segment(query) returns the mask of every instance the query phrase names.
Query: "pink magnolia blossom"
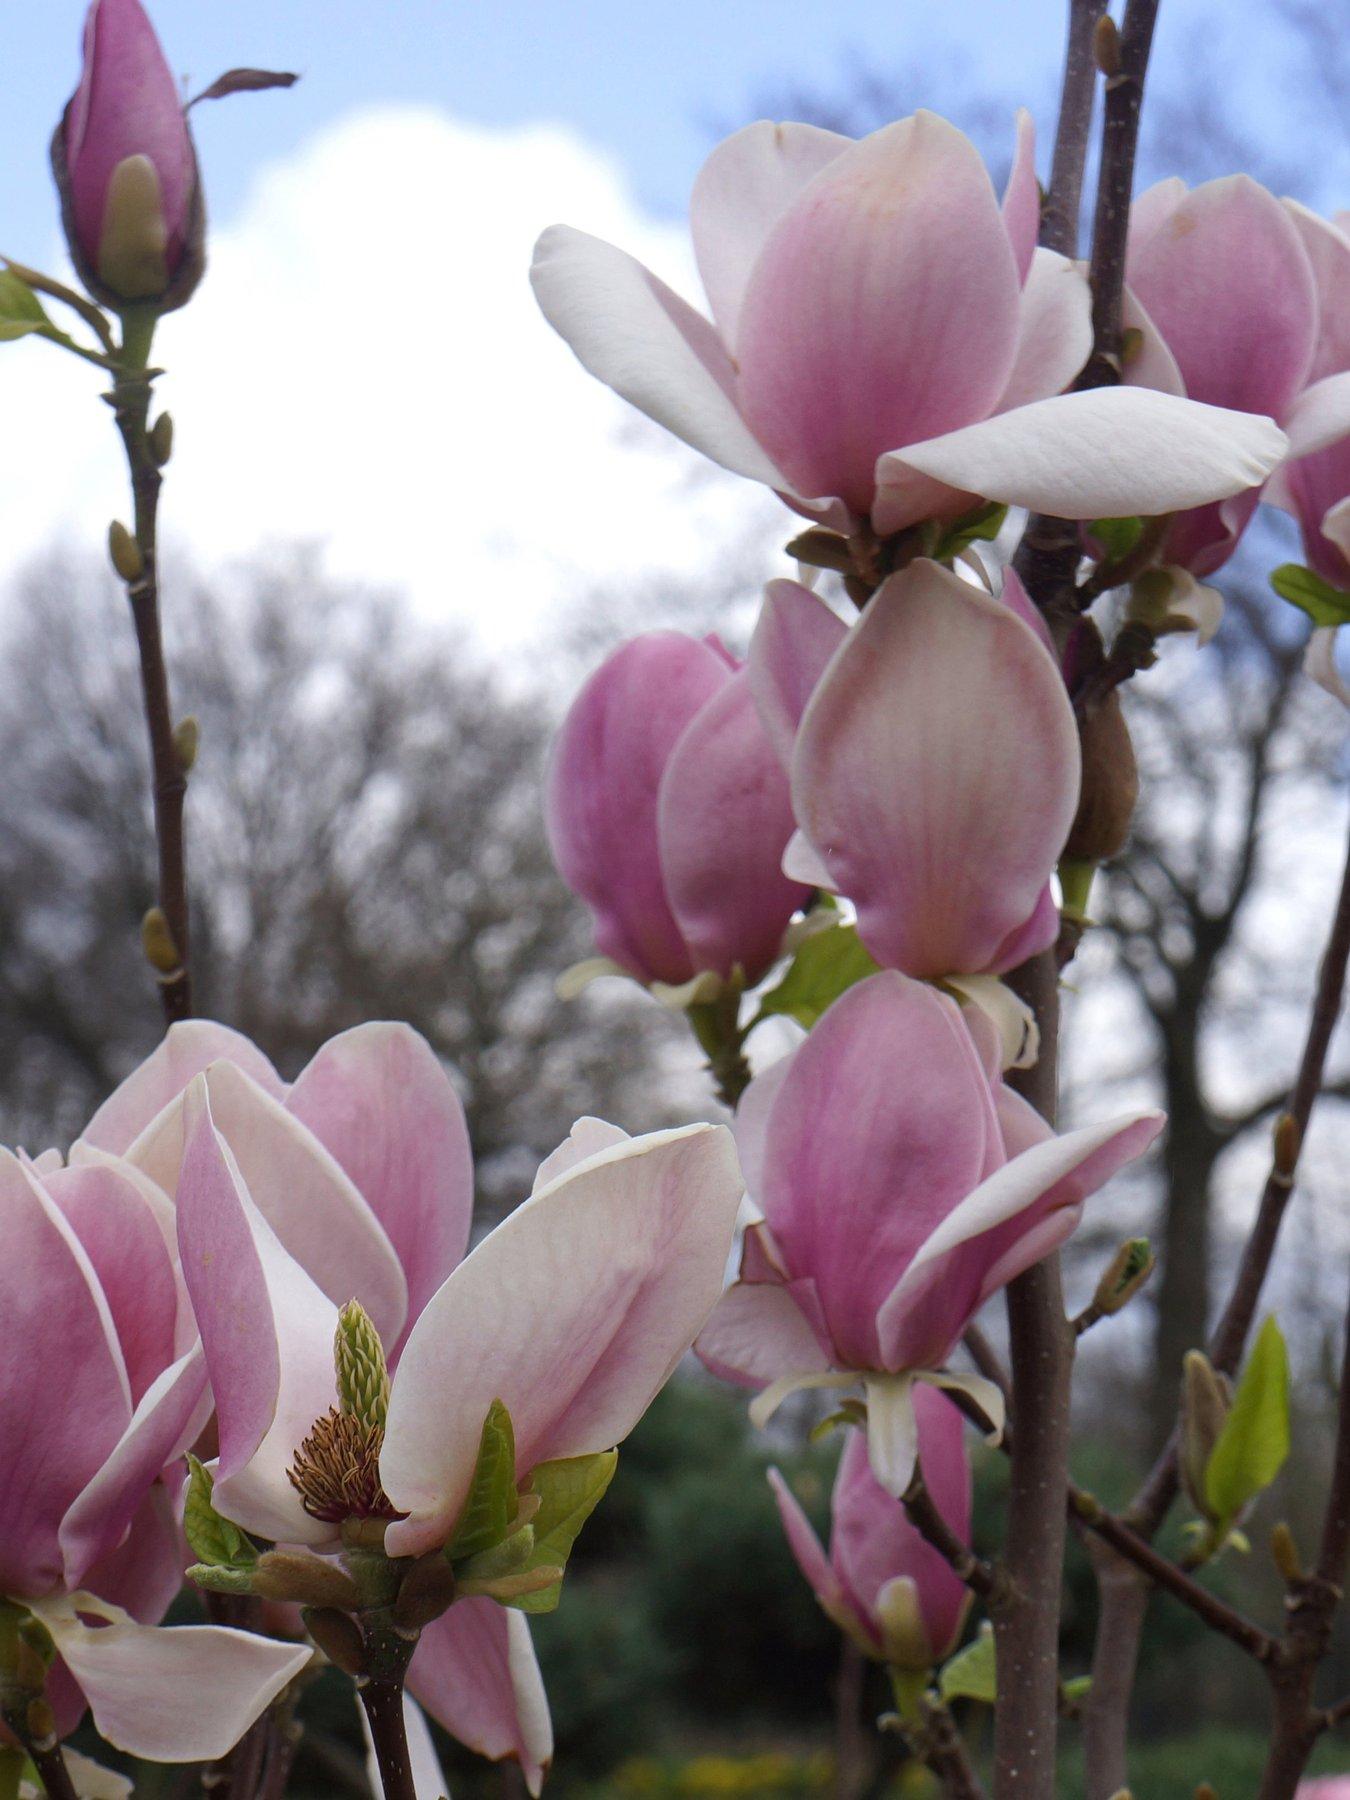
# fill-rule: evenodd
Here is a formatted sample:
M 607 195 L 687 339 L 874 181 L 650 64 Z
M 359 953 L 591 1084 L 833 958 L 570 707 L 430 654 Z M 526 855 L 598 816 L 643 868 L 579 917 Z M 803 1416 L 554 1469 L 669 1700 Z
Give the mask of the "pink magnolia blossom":
M 1320 444 L 1306 453 L 1301 439 L 1270 485 L 1270 498 L 1293 515 L 1301 528 L 1307 564 L 1333 586 L 1350 592 L 1350 213 L 1327 222 L 1289 200 L 1284 206 L 1312 267 L 1318 306 L 1318 329 L 1304 406 L 1310 410 L 1316 398 Z
M 452 1083 L 426 1041 L 404 1024 L 378 1022 L 360 1025 L 329 1040 L 291 1085 L 249 1040 L 222 1025 L 199 1020 L 178 1024 L 100 1108 L 70 1153 L 74 1164 L 96 1163 L 112 1155 L 129 1165 L 169 1210 L 178 1188 L 185 1142 L 187 1088 L 203 1074 L 216 1126 L 228 1142 L 257 1205 L 281 1241 L 337 1305 L 358 1298 L 395 1354 L 423 1306 L 465 1254 L 474 1200 L 472 1160 L 463 1109 Z
M 58 129 L 54 157 L 72 256 L 92 291 L 112 305 L 145 300 L 181 305 L 200 276 L 202 221 L 197 163 L 178 85 L 140 0 L 93 0 L 84 25 L 82 76 Z
M 991 1294 L 1064 1241 L 1075 1230 L 1085 1199 L 1154 1140 L 1164 1121 L 1159 1113 L 1135 1112 L 1057 1137 L 986 1068 L 956 1004 L 934 988 L 889 971 L 858 982 L 833 1004 L 800 1047 L 756 1079 L 743 1097 L 736 1130 L 748 1187 L 765 1220 L 747 1230 L 739 1280 L 725 1296 L 695 1346 L 705 1365 L 727 1379 L 761 1390 L 751 1415 L 762 1423 L 788 1394 L 801 1387 L 862 1387 L 867 1399 L 872 1467 L 888 1493 L 905 1492 L 915 1460 L 914 1381 L 970 1386 L 974 1379 L 941 1373 L 966 1326 Z M 997 1421 L 997 1391 L 980 1382 L 980 1401 Z
M 925 979 L 1006 971 L 1055 940 L 1059 920 L 1048 884 L 1078 806 L 1081 753 L 1071 705 L 1043 629 L 1014 572 L 1007 572 L 1002 599 L 995 599 L 931 561 L 919 560 L 884 582 L 850 630 L 806 588 L 786 580 L 771 583 L 750 652 L 749 674 L 769 734 L 790 771 L 791 798 L 802 836 L 788 855 L 789 870 L 845 894 L 857 907 L 860 937 L 879 963 Z
M 537 246 L 532 279 L 544 313 L 592 374 L 715 462 L 777 490 L 795 509 L 843 528 L 867 518 L 882 535 L 931 517 L 952 518 L 983 498 L 1076 518 L 1167 512 L 1220 499 L 1258 484 L 1281 457 L 1285 439 L 1272 422 L 1135 388 L 1063 394 L 1090 353 L 1089 293 L 1081 269 L 1035 244 L 1038 219 L 1031 124 L 1023 114 L 1012 176 L 1001 208 L 975 146 L 947 121 L 923 111 L 855 141 L 805 124 L 754 123 L 714 150 L 694 185 L 690 225 L 712 323 L 622 251 L 565 226 L 550 227 Z
M 61 1656 L 48 1685 L 60 1733 L 74 1729 L 88 1703 L 103 1737 L 118 1747 L 153 1760 L 184 1761 L 223 1755 L 308 1659 L 305 1651 L 218 1627 L 154 1628 L 180 1587 L 183 1562 L 178 1529 L 161 1478 L 200 1430 L 209 1411 L 205 1364 L 177 1274 L 171 1208 L 116 1159 L 66 1168 L 50 1154 L 35 1164 L 0 1150 L 0 1310 L 5 1320 L 0 1363 L 0 1596 L 24 1606 L 45 1624 Z M 179 1697 L 194 1681 L 210 1687 L 211 1708 L 184 1708 Z
M 1295 1800 L 1350 1800 L 1350 1774 L 1325 1776 L 1302 1782 L 1298 1786 Z
M 1179 177 L 1164 181 L 1142 195 L 1132 210 L 1127 271 L 1134 325 L 1144 333 L 1142 352 L 1127 369 L 1127 379 L 1205 402 L 1277 419 L 1289 436 L 1288 457 L 1293 462 L 1350 433 L 1350 352 L 1343 315 L 1350 246 L 1338 261 L 1334 229 L 1273 195 L 1245 175 L 1210 181 L 1189 192 Z M 1260 490 L 1252 488 L 1174 518 L 1166 540 L 1165 559 L 1201 577 L 1211 574 L 1228 559 L 1256 508 Z
M 632 1140 L 598 1121 L 584 1121 L 542 1169 L 535 1193 L 456 1266 L 418 1313 L 395 1365 L 379 1470 L 391 1512 L 383 1541 L 394 1557 L 432 1552 L 449 1541 L 469 1491 L 484 1418 L 496 1398 L 511 1411 L 521 1480 L 539 1462 L 604 1450 L 625 1437 L 681 1358 L 718 1298 L 741 1190 L 733 1143 L 724 1128 L 694 1127 Z M 217 1117 L 218 1088 L 210 1068 L 191 1082 L 182 1111 L 183 1144 L 176 1186 L 179 1245 L 214 1393 L 220 1448 L 213 1499 L 220 1513 L 260 1536 L 325 1551 L 335 1547 L 336 1526 L 307 1512 L 288 1476 L 301 1441 L 337 1402 L 333 1350 L 338 1307 L 313 1274 L 289 1252 L 254 1191 L 275 1126 L 258 1089 L 227 1135 Z M 409 1689 L 423 1706 L 465 1742 L 491 1756 L 516 1755 L 535 1792 L 550 1752 L 548 1717 L 525 1622 L 488 1601 L 465 1599 L 424 1630 L 410 1668 Z M 407 1168 L 427 1159 L 415 1103 L 394 1118 L 411 1140 L 400 1149 L 393 1128 L 380 1139 L 385 1155 Z M 424 1123 L 433 1143 L 440 1123 L 430 1107 Z
M 595 917 L 597 946 L 607 959 L 642 982 L 678 988 L 706 972 L 727 979 L 737 970 L 753 985 L 776 959 L 787 923 L 809 892 L 783 875 L 780 862 L 793 825 L 786 778 L 760 724 L 746 673 L 716 642 L 660 630 L 632 639 L 615 651 L 583 687 L 557 738 L 548 784 L 548 826 L 555 859 L 568 885 L 587 902 Z
M 793 1492 L 776 1469 L 769 1473 L 791 1551 L 825 1611 L 869 1656 L 900 1668 L 926 1670 L 944 1659 L 957 1645 L 971 1594 L 943 1556 L 912 1526 L 901 1504 L 879 1484 L 871 1468 L 865 1435 L 850 1429 L 832 1493 L 830 1546 L 827 1557 Z M 938 1390 L 926 1386 L 914 1393 L 919 1465 L 928 1494 L 947 1525 L 965 1544 L 970 1541 L 971 1479 L 961 1412 Z

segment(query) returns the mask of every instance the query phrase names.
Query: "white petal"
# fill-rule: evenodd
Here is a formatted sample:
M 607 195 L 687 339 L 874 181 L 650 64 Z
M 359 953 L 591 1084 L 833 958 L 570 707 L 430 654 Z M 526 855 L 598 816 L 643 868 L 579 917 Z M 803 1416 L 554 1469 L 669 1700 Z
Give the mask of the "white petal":
M 1288 439 L 1270 418 L 1208 406 L 1142 388 L 1116 387 L 1064 394 L 1005 412 L 983 422 L 888 454 L 879 461 L 879 479 L 892 462 L 1002 503 L 1014 504 L 1068 519 L 1156 515 L 1211 503 L 1261 483 L 1285 455 Z

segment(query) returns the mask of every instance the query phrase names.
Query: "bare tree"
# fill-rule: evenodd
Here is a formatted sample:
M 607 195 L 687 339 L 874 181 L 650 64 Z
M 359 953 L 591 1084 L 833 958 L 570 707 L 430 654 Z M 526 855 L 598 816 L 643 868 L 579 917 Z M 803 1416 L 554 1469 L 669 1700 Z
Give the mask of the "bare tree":
M 383 596 L 325 578 L 315 555 L 294 551 L 220 581 L 183 583 L 191 598 L 172 633 L 178 693 L 200 721 L 201 748 L 194 773 L 190 847 L 201 1008 L 250 1034 L 292 1075 L 327 1035 L 368 1017 L 401 1017 L 418 1027 L 460 1075 L 486 1199 L 494 1207 L 523 1192 L 536 1163 L 584 1110 L 650 1121 L 656 1072 L 684 1040 L 656 1006 L 622 989 L 581 1004 L 556 1000 L 555 976 L 591 949 L 585 917 L 554 874 L 541 826 L 540 773 L 551 721 L 531 698 L 507 698 L 487 672 Z M 6 644 L 7 700 L 0 721 L 0 1110 L 4 1141 L 61 1141 L 159 1033 L 158 1015 L 136 936 L 150 893 L 144 770 L 135 730 L 134 663 L 118 596 L 98 572 L 51 560 L 20 583 Z

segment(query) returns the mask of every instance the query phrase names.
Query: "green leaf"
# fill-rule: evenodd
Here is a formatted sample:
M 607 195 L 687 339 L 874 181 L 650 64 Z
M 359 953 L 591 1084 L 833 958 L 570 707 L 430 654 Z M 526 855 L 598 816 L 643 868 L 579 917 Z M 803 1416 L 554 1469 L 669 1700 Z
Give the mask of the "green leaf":
M 1087 526 L 1088 535 L 1102 545 L 1105 563 L 1117 563 L 1124 559 L 1137 545 L 1143 530 L 1143 519 L 1136 516 L 1131 517 L 1096 519 Z
M 579 1532 L 607 1490 L 617 1466 L 618 1452 L 610 1451 L 538 1464 L 529 1476 L 528 1488 L 540 1497 L 540 1506 L 532 1521 L 533 1551 L 525 1567 L 532 1570 L 555 1566 L 560 1572 L 558 1579 L 545 1588 L 523 1595 L 514 1602 L 520 1610 L 532 1613 L 550 1612 L 557 1607 L 561 1593 L 561 1575 Z
M 1290 1443 L 1288 1350 L 1275 1318 L 1269 1317 L 1256 1338 L 1236 1390 L 1231 1407 L 1205 1468 L 1205 1494 L 1212 1516 L 1229 1530 L 1246 1505 L 1271 1484 L 1288 1456 Z
M 996 538 L 1007 516 L 1008 505 L 990 502 L 982 505 L 955 520 L 939 537 L 933 551 L 934 560 L 949 561 L 974 541 L 991 541 Z
M 213 1568 L 249 1570 L 257 1563 L 257 1552 L 251 1540 L 232 1522 L 219 1515 L 213 1507 L 213 1477 L 200 1461 L 189 1452 L 188 1459 L 190 1471 L 185 1503 L 184 1529 L 190 1546 L 201 1564 Z
M 854 925 L 842 924 L 830 926 L 804 939 L 782 980 L 762 997 L 755 1023 L 774 1014 L 792 1016 L 809 1030 L 835 999 L 855 983 L 877 972 L 879 967 L 861 943 Z
M 1305 612 L 1317 627 L 1338 626 L 1350 620 L 1350 593 L 1337 589 L 1309 568 L 1293 563 L 1286 563 L 1273 570 L 1269 578 L 1271 587 L 1279 596 Z
M 939 1678 L 939 1688 L 943 1699 L 970 1698 L 992 1705 L 996 1698 L 995 1648 L 992 1628 L 986 1625 L 972 1642 L 950 1659 L 942 1668 Z
M 57 332 L 34 291 L 11 270 L 0 270 L 0 341 L 12 341 L 35 332 Z
M 32 1770 L 32 1778 L 36 1784 L 36 1774 L 23 1751 L 6 1749 L 0 1745 L 0 1800 L 18 1800 L 24 1779 Z
M 470 1492 L 445 1554 L 452 1561 L 476 1555 L 502 1542 L 510 1533 L 519 1502 L 515 1481 L 515 1445 L 512 1421 L 504 1402 L 493 1400 L 484 1421 Z

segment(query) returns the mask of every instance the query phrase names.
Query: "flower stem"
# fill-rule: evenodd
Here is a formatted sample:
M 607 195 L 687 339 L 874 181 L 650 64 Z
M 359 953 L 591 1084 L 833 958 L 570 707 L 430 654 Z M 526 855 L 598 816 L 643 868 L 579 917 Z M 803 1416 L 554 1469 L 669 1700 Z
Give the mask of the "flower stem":
M 4 1722 L 31 1761 L 50 1800 L 77 1800 L 76 1792 L 59 1743 L 53 1738 L 37 1738 L 27 1729 L 24 1719 L 17 1711 L 7 1710 L 4 1715 Z
M 388 1680 L 370 1680 L 358 1689 L 369 1728 L 385 1800 L 417 1800 L 406 1733 L 403 1706 L 403 1683 L 401 1678 Z
M 138 643 L 143 701 L 149 742 L 158 866 L 158 907 L 168 936 L 157 968 L 166 1024 L 191 1016 L 192 1002 L 188 954 L 188 915 L 183 814 L 188 775 L 176 743 L 160 620 L 157 562 L 157 517 L 161 476 L 150 442 L 149 419 L 153 374 L 148 365 L 156 317 L 152 308 L 132 308 L 123 316 L 123 337 L 118 370 L 109 399 L 128 460 L 134 508 L 133 533 L 141 567 L 124 581 Z

